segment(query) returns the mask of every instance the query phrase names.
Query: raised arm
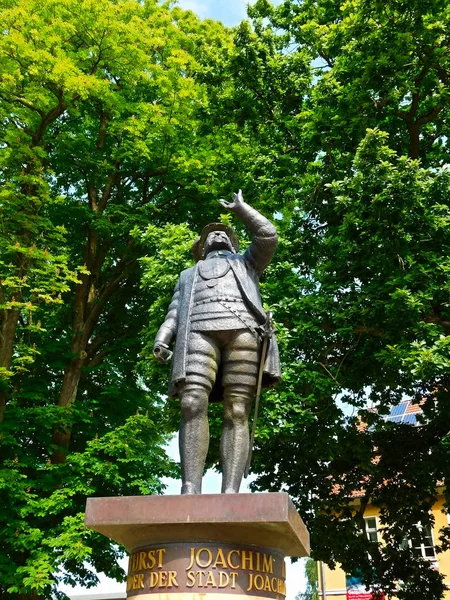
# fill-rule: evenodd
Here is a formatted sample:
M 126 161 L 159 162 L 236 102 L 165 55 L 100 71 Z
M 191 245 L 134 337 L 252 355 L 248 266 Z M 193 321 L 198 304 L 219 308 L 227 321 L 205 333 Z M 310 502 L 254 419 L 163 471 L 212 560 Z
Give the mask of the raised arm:
M 273 224 L 266 218 L 244 201 L 241 190 L 236 194 L 232 194 L 233 201 L 230 203 L 220 199 L 222 206 L 235 213 L 239 218 L 247 227 L 252 234 L 252 241 L 244 255 L 246 259 L 253 267 L 258 275 L 261 275 L 270 262 L 276 248 L 278 241 L 277 232 Z
M 165 362 L 171 359 L 172 353 L 169 349 L 169 346 L 175 336 L 178 322 L 178 309 L 180 293 L 180 285 L 178 281 L 175 289 L 165 320 L 159 329 L 154 342 L 153 351 L 154 357 L 160 362 Z

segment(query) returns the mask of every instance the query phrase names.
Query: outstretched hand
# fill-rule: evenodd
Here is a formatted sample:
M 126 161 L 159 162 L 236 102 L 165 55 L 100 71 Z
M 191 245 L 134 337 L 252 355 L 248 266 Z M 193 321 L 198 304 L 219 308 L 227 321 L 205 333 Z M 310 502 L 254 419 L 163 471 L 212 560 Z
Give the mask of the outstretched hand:
M 242 204 L 244 201 L 242 193 L 242 190 L 239 190 L 238 193 L 233 193 L 232 198 L 232 202 L 228 202 L 223 199 L 220 199 L 219 202 L 223 207 L 229 210 L 233 210 Z

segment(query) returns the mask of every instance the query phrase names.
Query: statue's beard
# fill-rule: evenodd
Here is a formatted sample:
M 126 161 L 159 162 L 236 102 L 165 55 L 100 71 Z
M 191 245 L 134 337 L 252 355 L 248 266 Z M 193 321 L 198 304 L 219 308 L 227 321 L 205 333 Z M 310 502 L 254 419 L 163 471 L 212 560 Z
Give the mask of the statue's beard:
M 204 256 L 213 251 L 220 250 L 228 250 L 233 252 L 234 250 L 230 241 L 222 238 L 214 238 L 206 243 L 204 247 Z

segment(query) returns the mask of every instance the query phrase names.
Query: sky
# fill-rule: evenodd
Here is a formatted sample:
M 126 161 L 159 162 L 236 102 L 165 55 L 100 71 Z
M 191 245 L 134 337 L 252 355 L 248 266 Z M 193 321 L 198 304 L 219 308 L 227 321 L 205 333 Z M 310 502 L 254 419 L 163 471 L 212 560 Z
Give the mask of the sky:
M 239 24 L 242 20 L 247 18 L 246 10 L 248 4 L 253 4 L 256 0 L 178 0 L 178 4 L 185 9 L 191 10 L 197 14 L 200 18 L 209 18 L 222 21 L 226 26 L 233 26 Z M 271 0 L 272 4 L 277 5 L 282 0 Z
M 246 18 L 246 8 L 249 0 L 177 0 L 182 8 L 192 10 L 201 18 L 209 18 L 222 21 L 227 26 L 237 25 L 240 21 Z M 304 560 L 293 563 L 287 558 L 286 580 L 287 588 L 286 600 L 294 600 L 296 594 L 304 589 L 306 584 L 304 574 Z M 100 582 L 98 586 L 89 590 L 80 587 L 74 588 L 67 586 L 61 586 L 61 590 L 71 597 L 76 596 L 81 599 L 83 595 L 89 595 L 94 593 L 105 594 L 125 591 L 124 585 L 99 574 Z M 203 479 L 203 493 L 220 493 L 221 476 L 210 469 Z M 180 491 L 180 481 L 166 480 L 167 488 L 165 494 L 170 495 L 178 495 Z M 177 442 L 175 438 L 168 448 L 168 452 L 175 460 L 179 460 Z M 250 492 L 247 484 L 251 482 L 251 477 L 241 486 L 241 492 Z M 124 559 L 120 564 L 126 571 L 128 559 Z M 278 4 L 280 0 L 275 0 L 272 4 Z
M 246 7 L 249 0 L 178 0 L 179 5 L 183 8 L 194 11 L 200 18 L 209 18 L 222 21 L 225 25 L 230 26 L 236 25 L 242 20 L 246 18 Z

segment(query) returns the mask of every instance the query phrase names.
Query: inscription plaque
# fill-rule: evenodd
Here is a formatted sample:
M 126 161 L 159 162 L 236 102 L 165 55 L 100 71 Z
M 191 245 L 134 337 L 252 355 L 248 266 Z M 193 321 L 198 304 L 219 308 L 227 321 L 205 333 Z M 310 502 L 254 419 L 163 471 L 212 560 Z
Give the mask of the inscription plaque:
M 169 543 L 146 546 L 135 550 L 130 557 L 127 581 L 127 593 L 128 597 L 150 594 L 186 593 L 195 594 L 215 593 L 254 596 L 283 600 L 286 593 L 284 556 L 275 550 L 264 548 L 204 542 L 200 543 Z

